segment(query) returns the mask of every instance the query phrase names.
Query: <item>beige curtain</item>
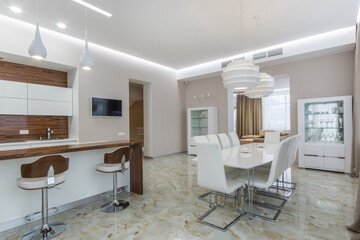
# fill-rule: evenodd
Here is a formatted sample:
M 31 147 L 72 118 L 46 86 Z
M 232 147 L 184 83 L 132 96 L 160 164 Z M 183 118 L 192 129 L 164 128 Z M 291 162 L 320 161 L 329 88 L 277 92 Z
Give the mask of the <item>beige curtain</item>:
M 355 70 L 353 84 L 353 147 L 351 169 L 351 176 L 355 177 L 359 177 L 360 155 L 360 108 L 360 49 L 360 37 L 359 24 L 357 24 L 356 42 L 355 57 Z M 357 193 L 356 209 L 355 210 L 354 223 L 346 228 L 350 230 L 360 233 L 360 184 L 359 182 Z M 360 240 L 360 235 L 358 235 L 354 237 L 353 236 L 352 240 Z
M 359 24 L 357 24 L 356 42 L 355 57 L 355 70 L 353 84 L 353 147 L 351 169 L 350 175 L 354 177 L 359 177 L 360 157 L 360 100 L 360 44 L 359 46 L 360 37 Z
M 262 127 L 262 103 L 261 98 L 257 99 L 251 99 L 240 93 L 237 97 L 237 118 L 236 125 L 237 133 L 239 137 L 246 135 L 258 135 Z

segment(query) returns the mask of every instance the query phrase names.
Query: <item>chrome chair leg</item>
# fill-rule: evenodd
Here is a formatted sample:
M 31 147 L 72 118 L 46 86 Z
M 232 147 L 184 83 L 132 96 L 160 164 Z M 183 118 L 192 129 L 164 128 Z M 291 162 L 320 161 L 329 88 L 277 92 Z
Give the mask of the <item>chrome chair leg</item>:
M 232 195 L 224 194 L 224 203 L 223 205 L 219 205 L 217 202 L 217 192 L 215 192 L 215 201 L 216 202 L 212 203 L 212 197 L 213 191 L 210 191 L 209 205 L 210 209 L 205 213 L 197 219 L 198 222 L 213 228 L 224 232 L 228 230 L 230 228 L 245 215 L 243 214 L 245 213 L 237 211 L 237 212 L 241 213 L 240 214 L 228 224 L 224 227 L 221 227 L 206 221 L 204 219 L 212 213 L 217 208 L 226 206 L 226 197 Z M 236 205 L 237 201 L 237 195 L 235 191 L 235 196 L 231 196 L 234 198 L 233 203 L 233 207 L 237 210 Z
M 130 205 L 128 201 L 121 200 L 117 200 L 117 174 L 115 171 L 113 174 L 113 201 L 103 204 L 100 209 L 103 212 L 109 213 L 121 211 L 128 207 Z
M 65 231 L 66 227 L 66 225 L 62 223 L 48 223 L 48 190 L 49 189 L 46 188 L 42 189 L 42 226 L 39 226 L 32 229 L 23 235 L 22 239 L 25 240 L 34 240 L 51 239 L 61 234 L 61 233 Z

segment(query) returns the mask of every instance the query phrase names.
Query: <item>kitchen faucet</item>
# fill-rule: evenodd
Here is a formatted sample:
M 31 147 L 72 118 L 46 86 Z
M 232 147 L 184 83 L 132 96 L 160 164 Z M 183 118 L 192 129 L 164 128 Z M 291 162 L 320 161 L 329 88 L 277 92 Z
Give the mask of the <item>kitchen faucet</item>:
M 53 130 L 52 132 L 50 128 L 47 128 L 47 139 L 50 140 L 51 138 L 51 133 L 53 133 Z

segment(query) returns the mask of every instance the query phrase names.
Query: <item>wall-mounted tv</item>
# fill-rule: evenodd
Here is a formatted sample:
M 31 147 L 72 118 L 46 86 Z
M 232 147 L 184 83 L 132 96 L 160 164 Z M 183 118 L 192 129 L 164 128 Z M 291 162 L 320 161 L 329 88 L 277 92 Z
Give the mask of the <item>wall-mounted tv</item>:
M 92 97 L 92 116 L 97 117 L 121 117 L 122 115 L 122 100 L 113 99 L 109 99 Z

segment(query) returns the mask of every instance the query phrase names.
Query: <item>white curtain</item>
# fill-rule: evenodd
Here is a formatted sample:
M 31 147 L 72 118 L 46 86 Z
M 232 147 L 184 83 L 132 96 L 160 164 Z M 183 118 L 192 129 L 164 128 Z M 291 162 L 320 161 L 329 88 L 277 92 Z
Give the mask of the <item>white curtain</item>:
M 263 126 L 263 130 L 274 130 L 279 131 L 290 130 L 290 95 L 289 90 L 284 90 L 282 91 L 276 92 L 266 98 L 262 98 Z

